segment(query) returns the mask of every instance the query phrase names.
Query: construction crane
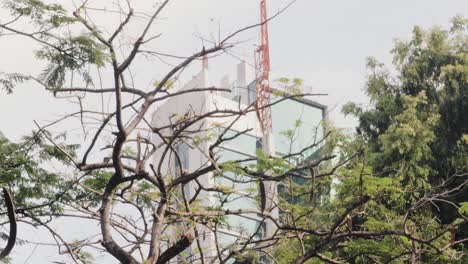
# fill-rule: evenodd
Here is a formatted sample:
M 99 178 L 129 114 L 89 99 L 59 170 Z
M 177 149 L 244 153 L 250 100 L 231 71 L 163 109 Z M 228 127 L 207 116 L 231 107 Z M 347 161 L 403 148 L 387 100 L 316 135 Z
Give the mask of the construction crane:
M 256 64 L 256 95 L 257 113 L 264 139 L 271 133 L 272 125 L 271 110 L 269 106 L 271 102 L 271 93 L 269 80 L 270 66 L 269 41 L 268 32 L 268 21 L 266 4 L 266 0 L 260 0 L 261 19 L 260 26 L 261 30 L 260 45 L 256 52 L 255 60 Z
M 270 105 L 271 103 L 271 89 L 269 76 L 270 72 L 270 57 L 269 50 L 268 21 L 266 0 L 261 0 L 260 3 L 261 16 L 260 27 L 260 45 L 255 54 L 256 78 L 256 102 L 257 114 L 262 133 L 262 150 L 267 156 L 271 156 L 273 153 L 272 138 L 272 118 Z M 276 183 L 272 181 L 260 181 L 260 190 L 262 199 L 261 204 L 261 210 L 273 216 L 273 217 L 278 215 L 278 210 L 275 205 L 277 201 L 277 190 Z M 275 231 L 275 226 L 273 222 L 268 219 L 265 223 L 264 237 L 270 237 Z

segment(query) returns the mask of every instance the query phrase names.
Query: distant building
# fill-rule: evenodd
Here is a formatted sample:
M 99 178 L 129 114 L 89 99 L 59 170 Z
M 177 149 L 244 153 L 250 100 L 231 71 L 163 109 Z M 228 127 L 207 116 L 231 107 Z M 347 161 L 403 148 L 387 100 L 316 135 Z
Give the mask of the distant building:
M 186 93 L 168 100 L 163 104 L 159 106 L 152 119 L 152 124 L 160 127 L 169 124 L 173 124 L 178 120 L 191 113 L 199 115 L 218 109 L 225 110 L 237 110 L 241 104 L 242 109 L 256 101 L 255 82 L 248 83 L 246 79 L 246 68 L 245 63 L 240 63 L 237 67 L 237 79 L 231 83 L 226 75 L 216 87 L 231 88 L 232 92 L 208 92 Z M 323 136 L 322 122 L 325 118 L 326 106 L 310 100 L 299 99 L 287 99 L 272 106 L 272 126 L 274 151 L 278 156 L 299 151 Z M 189 139 L 176 143 L 174 147 L 181 161 L 177 162 L 173 154 L 165 156 L 163 163 L 163 167 L 167 175 L 177 178 L 180 166 L 190 172 L 210 163 L 207 156 L 209 144 L 213 141 L 211 136 L 223 130 L 233 119 L 232 117 L 212 117 L 193 127 L 202 130 L 196 134 L 197 142 Z M 258 192 L 258 184 L 252 181 L 244 183 L 232 182 L 245 180 L 243 176 L 231 172 L 221 175 L 209 174 L 199 178 L 199 183 L 206 187 L 223 186 L 237 191 L 236 195 L 232 193 L 227 200 L 222 202 L 223 198 L 208 192 L 200 192 L 198 206 L 214 207 L 222 205 L 225 209 L 233 210 L 258 208 L 257 196 Z M 240 118 L 232 127 L 225 137 L 233 136 L 236 132 L 253 129 L 247 133 L 224 143 L 215 151 L 220 162 L 255 157 L 257 148 L 261 145 L 261 132 L 256 113 L 252 112 Z M 226 223 L 215 234 L 209 230 L 201 230 L 201 242 L 207 259 L 215 255 L 215 235 L 219 244 L 226 246 L 236 241 L 239 237 L 248 236 L 256 231 L 259 226 L 261 219 L 254 214 L 239 216 L 226 216 Z M 190 81 L 182 87 L 180 91 L 214 86 L 209 81 L 208 77 L 209 69 L 205 61 L 202 70 Z M 192 182 L 184 187 L 186 197 L 192 197 L 198 187 L 196 182 Z M 310 158 L 319 150 L 320 146 L 303 153 L 303 160 Z M 292 141 L 283 135 L 287 130 L 292 130 L 294 136 Z M 162 154 L 160 150 L 153 158 L 156 163 L 161 160 Z M 185 255 L 190 255 L 190 251 L 197 252 L 195 242 Z M 153 142 L 157 144 L 161 142 L 160 136 L 154 135 Z M 167 136 L 172 132 L 168 128 Z M 273 97 L 273 102 L 279 98 Z

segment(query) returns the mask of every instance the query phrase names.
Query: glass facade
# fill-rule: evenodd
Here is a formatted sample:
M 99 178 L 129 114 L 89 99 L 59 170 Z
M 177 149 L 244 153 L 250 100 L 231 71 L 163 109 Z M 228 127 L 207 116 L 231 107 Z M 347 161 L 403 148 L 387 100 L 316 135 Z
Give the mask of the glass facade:
M 323 118 L 323 110 L 303 102 L 291 99 L 287 99 L 272 106 L 272 129 L 274 140 L 274 146 L 277 154 L 284 154 L 295 153 L 319 140 L 323 137 L 323 126 L 322 122 Z M 317 151 L 318 147 L 305 152 L 303 158 L 304 160 Z M 278 100 L 278 98 L 274 98 L 273 101 Z
M 232 150 L 237 151 L 246 155 L 255 156 L 257 147 L 256 143 L 258 139 L 257 137 L 252 136 L 248 134 L 242 134 L 232 139 L 224 142 L 222 145 L 224 147 Z M 224 136 L 224 138 L 234 137 L 237 133 L 237 132 L 231 130 L 226 132 Z
M 297 152 L 319 140 L 323 137 L 323 110 L 315 106 L 297 100 L 287 99 L 272 106 L 272 128 L 275 150 L 277 155 L 282 155 Z M 258 209 L 259 205 L 258 197 L 258 183 L 254 181 L 249 177 L 242 174 L 231 171 L 227 171 L 220 175 L 215 175 L 214 182 L 216 186 L 236 191 L 228 195 L 219 195 L 216 200 L 220 203 L 217 205 L 233 211 L 238 210 Z M 225 217 L 225 224 L 223 227 L 226 231 L 217 233 L 218 240 L 224 246 L 234 243 L 241 237 L 247 237 L 259 231 L 260 218 L 253 214 L 241 216 L 237 215 L 229 215 Z M 225 162 L 246 159 L 256 156 L 256 150 L 261 147 L 261 139 L 247 134 L 242 134 L 231 140 L 224 142 L 218 149 L 217 154 L 220 162 Z M 314 157 L 317 153 L 320 147 L 319 146 L 305 152 L 301 158 L 297 158 L 298 162 L 305 159 Z M 249 88 L 249 100 L 255 100 L 255 90 L 250 85 Z M 228 138 L 233 136 L 238 132 L 232 131 L 228 131 L 223 138 Z M 253 161 L 243 162 L 243 166 L 249 166 Z M 279 99 L 274 97 L 273 102 Z
M 256 101 L 256 81 L 252 82 L 247 86 L 248 96 L 248 103 L 249 105 Z
M 175 148 L 179 158 L 180 162 L 180 164 L 177 159 L 178 158 L 174 158 L 175 162 L 176 172 L 174 173 L 179 174 L 180 172 L 180 168 L 184 169 L 188 169 L 189 167 L 189 152 L 190 148 L 187 144 L 183 143 L 179 143 Z
M 175 150 L 177 154 L 177 158 L 174 153 L 173 159 L 174 163 L 174 170 L 175 177 L 181 177 L 181 170 L 188 170 L 190 165 L 190 146 L 185 143 L 181 142 L 175 146 Z M 192 249 L 189 247 L 182 252 L 182 253 L 177 256 L 178 263 L 188 263 L 192 262 L 193 255 L 192 253 Z M 184 188 L 184 192 L 187 197 L 191 197 L 190 189 L 190 185 L 186 185 L 182 188 Z M 182 198 L 182 194 L 178 193 L 179 198 Z
M 184 170 L 189 170 L 190 163 L 190 159 L 189 155 L 191 147 L 185 143 L 179 143 L 175 148 L 178 158 L 174 156 L 173 158 L 175 167 L 174 165 L 175 170 L 174 173 L 176 177 L 180 177 L 180 173 L 181 169 Z M 185 187 L 184 185 L 184 191 L 186 196 L 190 196 L 191 194 L 190 189 L 191 191 L 190 186 L 186 185 Z
M 216 175 L 214 179 L 216 186 L 226 188 L 235 192 L 228 195 L 220 195 L 216 199 L 223 208 L 234 211 L 241 210 L 258 209 L 258 204 L 256 201 L 256 196 L 258 192 L 258 184 L 250 177 L 246 176 L 241 173 L 236 173 L 228 170 L 221 175 Z M 225 225 L 222 227 L 227 231 L 218 233 L 218 240 L 223 242 L 232 244 L 241 237 L 248 237 L 256 232 L 260 223 L 259 218 L 254 214 L 242 215 L 229 215 L 225 217 Z M 256 156 L 257 142 L 258 138 L 247 134 L 243 134 L 231 140 L 224 142 L 218 150 L 217 154 L 220 162 L 224 162 L 247 159 Z M 223 137 L 228 138 L 234 136 L 237 132 L 233 131 L 229 131 Z M 251 161 L 243 162 L 243 166 L 248 166 L 254 162 Z
M 272 106 L 272 124 L 273 142 L 276 155 L 283 155 L 297 152 L 319 140 L 323 137 L 323 109 L 299 100 L 287 99 Z M 214 204 L 209 206 L 218 206 L 232 211 L 243 210 L 259 210 L 258 182 L 235 169 L 225 171 L 221 174 L 215 174 L 213 178 L 214 187 L 223 188 L 230 194 L 215 194 Z M 262 219 L 255 214 L 233 215 L 226 215 L 220 226 L 220 230 L 216 235 L 218 241 L 223 248 L 227 247 L 249 237 L 255 233 L 260 237 L 264 229 L 259 227 Z M 243 134 L 224 142 L 215 150 L 215 154 L 218 159 L 219 163 L 254 158 L 258 148 L 261 148 L 261 138 L 248 134 Z M 180 160 L 173 156 L 174 177 L 179 177 L 181 169 L 191 170 L 190 166 L 195 167 L 197 162 L 191 163 L 189 159 L 193 158 L 196 150 L 182 142 L 174 146 Z M 305 159 L 317 157 L 319 146 L 304 153 L 303 157 L 297 158 L 297 163 Z M 248 85 L 248 103 L 254 103 L 256 98 L 255 83 Z M 193 186 L 185 185 L 184 190 L 187 197 L 191 197 L 193 193 Z M 233 137 L 238 132 L 230 130 L 225 134 L 224 138 Z M 254 165 L 255 161 L 246 161 L 241 164 L 245 166 Z M 187 249 L 183 254 L 190 255 L 191 250 Z M 273 103 L 280 98 L 272 98 Z

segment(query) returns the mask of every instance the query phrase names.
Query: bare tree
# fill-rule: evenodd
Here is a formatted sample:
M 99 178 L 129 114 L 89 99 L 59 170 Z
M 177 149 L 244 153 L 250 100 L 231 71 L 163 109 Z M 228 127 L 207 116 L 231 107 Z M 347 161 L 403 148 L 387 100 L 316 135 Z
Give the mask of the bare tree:
M 59 205 L 63 209 L 53 213 L 53 217 L 86 219 L 100 223 L 100 234 L 74 243 L 66 240 L 50 226 L 49 215 L 42 215 L 26 209 L 19 210 L 22 221 L 41 226 L 50 231 L 62 253 L 68 254 L 75 263 L 87 263 L 86 249 L 105 250 L 121 263 L 166 263 L 176 258 L 193 245 L 198 249 L 190 253 L 191 261 L 203 263 L 225 263 L 250 253 L 271 261 L 276 261 L 271 249 L 285 241 L 299 239 L 304 251 L 294 262 L 302 263 L 314 257 L 328 263 L 342 263 L 326 256 L 324 252 L 338 246 L 341 240 L 359 238 L 402 237 L 441 252 L 447 249 L 432 243 L 451 230 L 442 230 L 431 237 L 418 237 L 405 227 L 374 231 L 355 230 L 347 220 L 364 209 L 367 203 L 381 199 L 381 194 L 361 197 L 327 223 L 315 221 L 317 210 L 312 204 L 307 211 L 296 211 L 283 207 L 280 201 L 276 206 L 284 215 L 274 216 L 262 206 L 248 210 L 232 210 L 222 206 L 237 190 L 207 184 L 201 179 L 233 171 L 244 177 L 230 181 L 240 184 L 272 181 L 285 183 L 296 177 L 308 182 L 307 194 L 313 201 L 318 194 L 317 187 L 327 181 L 356 155 L 351 155 L 325 170 L 314 170 L 335 157 L 330 153 L 310 162 L 292 163 L 309 150 L 323 145 L 330 131 L 299 151 L 281 157 L 261 156 L 220 162 L 219 147 L 225 143 L 250 132 L 249 128 L 231 135 L 229 130 L 245 116 L 258 111 L 254 103 L 229 108 L 218 106 L 209 111 L 198 111 L 187 106 L 182 113 L 166 122 L 153 121 L 153 110 L 167 100 L 209 92 L 230 92 L 229 87 L 197 87 L 185 90 L 170 89 L 189 65 L 206 57 L 221 56 L 229 53 L 239 43 L 243 33 L 257 28 L 259 24 L 250 25 L 211 41 L 191 55 L 166 54 L 152 49 L 150 43 L 161 37 L 155 30 L 156 23 L 170 6 L 178 3 L 168 0 L 155 2 L 152 11 L 137 11 L 131 1 L 114 1 L 114 11 L 90 1 L 72 1 L 74 6 L 69 7 L 37 1 L 5 1 L 1 2 L 9 10 L 11 17 L 9 21 L 2 18 L 0 26 L 4 33 L 18 35 L 31 39 L 41 47 L 35 55 L 49 64 L 39 77 L 22 74 L 9 74 L 4 79 L 4 85 L 22 81 L 30 81 L 52 92 L 55 97 L 76 103 L 78 110 L 48 124 L 37 124 L 38 130 L 68 161 L 68 165 L 78 171 L 64 180 L 68 184 L 60 189 L 52 200 L 39 206 Z M 217 234 L 225 217 L 234 215 L 258 215 L 260 224 L 255 232 L 247 233 L 229 245 L 218 242 Z M 139 88 L 130 67 L 149 57 L 176 61 L 152 86 Z M 84 141 L 81 151 L 77 153 L 63 147 L 57 138 L 46 132 L 51 126 L 60 127 L 62 121 L 77 120 L 82 129 Z M 182 161 L 177 145 L 184 143 L 196 148 L 201 140 L 210 146 L 197 150 L 204 155 L 206 162 L 196 168 L 170 167 L 169 160 Z M 200 241 L 206 233 L 215 234 L 215 254 L 209 254 Z M 118 17 L 121 22 L 110 30 L 96 22 L 101 15 Z M 199 206 L 198 201 L 208 194 L 221 197 L 217 207 Z M 268 220 L 275 224 L 276 230 L 269 236 L 265 236 L 261 224 Z M 312 95 L 285 93 L 267 108 L 288 99 Z M 266 193 L 260 193 L 258 198 L 250 194 L 241 194 L 254 201 L 264 202 Z M 311 237 L 316 239 L 315 246 L 307 248 L 303 242 Z M 23 20 L 33 25 L 30 30 L 19 29 Z M 420 206 L 435 198 L 434 194 L 415 204 Z M 197 187 L 187 193 L 183 187 L 189 184 Z M 270 18 L 273 19 L 286 10 L 289 5 Z M 248 162 L 262 165 L 247 166 Z M 220 120 L 221 127 L 212 120 Z M 113 101 L 105 102 L 106 96 Z M 158 159 L 152 160 L 156 152 Z

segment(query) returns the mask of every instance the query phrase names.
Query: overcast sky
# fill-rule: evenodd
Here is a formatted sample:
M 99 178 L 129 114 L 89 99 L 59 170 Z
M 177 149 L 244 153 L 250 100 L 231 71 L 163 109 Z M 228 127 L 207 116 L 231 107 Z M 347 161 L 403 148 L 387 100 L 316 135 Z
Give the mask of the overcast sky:
M 317 101 L 328 105 L 333 110 L 331 116 L 338 127 L 352 127 L 353 121 L 342 117 L 339 113 L 339 106 L 347 101 L 366 102 L 363 90 L 366 75 L 365 58 L 372 55 L 389 66 L 391 62 L 391 51 L 395 39 L 409 39 L 414 24 L 427 28 L 437 25 L 447 28 L 452 17 L 458 14 L 468 16 L 468 0 L 354 0 L 298 0 L 286 12 L 269 24 L 270 36 L 272 72 L 273 79 L 279 77 L 298 77 L 304 79 L 313 90 L 328 93 L 328 97 L 316 98 Z M 155 40 L 152 47 L 160 51 L 184 55 L 197 51 L 204 44 L 198 36 L 217 38 L 218 34 L 224 35 L 238 28 L 258 21 L 259 1 L 255 0 L 175 0 L 170 5 L 157 25 L 157 31 L 163 33 L 161 40 Z M 43 121 L 52 119 L 71 107 L 66 101 L 58 101 L 34 86 L 19 88 L 12 96 L 0 91 L 0 131 L 9 137 L 17 139 L 20 135 L 34 129 L 33 119 Z M 44 65 L 35 61 L 31 50 L 35 48 L 28 40 L 2 36 L 0 40 L 0 72 L 23 71 L 33 74 L 39 73 Z M 237 57 L 251 62 L 258 31 L 253 29 L 240 37 L 245 43 L 226 59 L 217 59 L 209 63 L 216 73 L 230 72 L 233 78 Z M 133 70 L 143 85 L 163 74 L 151 61 L 135 65 Z M 289 0 L 269 0 L 269 13 L 273 14 L 286 4 Z M 33 263 L 49 263 L 50 258 L 46 258 L 37 250 Z M 23 263 L 25 257 L 18 257 L 16 263 Z M 0 23 L 5 11 L 0 10 Z M 188 74 L 181 78 L 187 80 L 192 77 Z M 148 0 L 139 0 L 140 3 L 152 3 Z M 113 25 L 119 21 L 105 21 Z M 50 256 L 57 251 L 50 251 L 46 255 Z M 100 0 L 89 1 L 98 5 Z
M 414 25 L 419 25 L 426 28 L 436 25 L 448 27 L 450 19 L 457 14 L 468 15 L 468 0 L 397 0 L 387 1 L 365 0 L 354 1 L 334 0 L 321 1 L 309 0 L 298 0 L 288 11 L 270 23 L 270 36 L 272 71 L 272 77 L 298 77 L 304 79 L 315 91 L 326 92 L 329 96 L 315 99 L 329 105 L 332 110 L 331 116 L 338 127 L 352 127 L 353 122 L 339 115 L 339 107 L 334 107 L 348 101 L 366 102 L 362 91 L 365 81 L 365 57 L 374 56 L 388 65 L 392 64 L 390 52 L 395 38 L 406 39 L 411 38 L 411 32 Z M 157 32 L 163 33 L 162 39 L 154 41 L 154 48 L 158 50 L 183 55 L 199 50 L 202 44 L 198 34 L 204 37 L 224 35 L 240 27 L 254 23 L 258 20 L 259 0 L 178 0 L 171 3 L 157 26 Z M 12 95 L 0 94 L 0 119 L 3 125 L 1 131 L 8 136 L 16 138 L 34 128 L 32 119 L 49 120 L 69 107 L 66 102 L 53 99 L 37 87 L 29 86 L 18 90 Z M 35 74 L 39 73 L 44 64 L 35 62 L 31 50 L 32 46 L 26 39 L 0 38 L 0 71 L 24 71 Z M 254 30 L 242 35 L 240 40 L 251 40 L 235 50 L 235 55 L 247 61 L 251 60 L 258 32 Z M 209 64 L 218 72 L 230 72 L 234 77 L 236 59 L 230 55 L 224 60 L 220 59 Z M 150 71 L 155 79 L 164 72 L 158 73 L 157 67 L 153 67 L 147 63 L 136 64 L 134 71 L 138 77 Z M 273 14 L 284 6 L 290 0 L 269 0 L 269 13 Z M 192 77 L 188 74 L 181 78 L 189 79 Z M 152 3 L 147 0 L 139 3 Z M 95 5 L 102 2 L 94 0 Z M 106 7 L 112 9 L 112 4 Z

